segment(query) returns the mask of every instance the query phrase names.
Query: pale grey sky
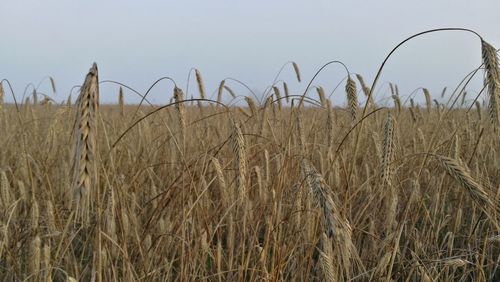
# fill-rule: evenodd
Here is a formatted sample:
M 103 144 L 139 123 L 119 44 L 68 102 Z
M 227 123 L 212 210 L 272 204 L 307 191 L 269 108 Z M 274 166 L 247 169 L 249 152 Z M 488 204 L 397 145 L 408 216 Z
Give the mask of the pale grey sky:
M 500 1 L 443 0 L 397 1 L 382 0 L 376 1 L 274 0 L 146 1 L 112 1 L 0 0 L 1 41 L 0 46 L 0 78 L 7 78 L 13 83 L 17 96 L 21 97 L 25 85 L 31 82 L 36 84 L 47 75 L 54 76 L 58 87 L 57 101 L 65 100 L 72 85 L 81 84 L 92 62 L 98 62 L 100 79 L 118 80 L 144 92 L 153 81 L 162 76 L 171 76 L 184 89 L 189 70 L 194 67 L 201 71 L 209 93 L 214 92 L 222 78 L 230 76 L 244 81 L 254 89 L 262 91 L 270 84 L 283 63 L 292 60 L 299 64 L 304 81 L 300 84 L 296 83 L 291 68 L 287 68 L 281 78 L 289 82 L 291 89 L 297 93 L 303 91 L 308 81 L 320 66 L 330 60 L 341 60 L 354 72 L 363 74 L 368 82 L 372 80 L 382 60 L 397 43 L 413 33 L 437 27 L 463 27 L 475 30 L 496 47 L 500 48 Z M 427 35 L 410 42 L 389 61 L 381 79 L 380 100 L 389 81 L 398 83 L 402 96 L 421 86 L 428 87 L 436 96 L 444 86 L 455 87 L 464 75 L 480 64 L 480 41 L 475 37 L 465 32 L 447 32 Z M 345 75 L 340 66 L 332 66 L 322 73 L 316 81 L 330 92 Z M 165 82 L 158 85 L 149 97 L 158 104 L 168 102 L 173 86 Z M 117 100 L 117 86 L 103 85 L 100 95 L 105 103 Z M 480 89 L 481 76 L 472 84 L 471 91 Z M 127 91 L 125 100 L 135 102 L 139 99 Z M 248 94 L 244 89 L 235 84 L 230 85 L 240 94 Z M 342 104 L 344 100 L 340 90 L 333 101 Z M 49 92 L 50 85 L 44 82 L 39 91 Z M 189 91 L 192 95 L 198 93 L 193 80 Z

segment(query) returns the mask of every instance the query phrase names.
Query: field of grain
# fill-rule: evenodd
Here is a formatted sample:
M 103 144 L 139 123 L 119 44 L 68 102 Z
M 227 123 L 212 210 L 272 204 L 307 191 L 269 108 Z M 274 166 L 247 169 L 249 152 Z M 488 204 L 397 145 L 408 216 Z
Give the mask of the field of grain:
M 450 87 L 443 97 L 448 103 L 438 103 L 441 93 L 430 93 L 425 87 L 413 94 L 423 102 L 420 106 L 412 99 L 403 99 L 396 84 L 391 84 L 391 103 L 381 104 L 372 98 L 374 85 L 355 73 L 347 73 L 342 86 L 333 94 L 346 96 L 347 104 L 335 105 L 321 86 L 311 86 L 307 98 L 282 81 L 270 86 L 262 99 L 231 90 L 236 81 L 221 81 L 216 99 L 208 100 L 200 71 L 192 72 L 199 89 L 190 90 L 189 99 L 178 86 L 171 88 L 172 103 L 165 106 L 150 105 L 146 97 L 141 105 L 127 105 L 122 88 L 117 84 L 118 105 L 100 105 L 98 69 L 95 64 L 83 79 L 78 98 L 59 105 L 35 91 L 21 102 L 2 103 L 11 94 L 8 80 L 2 81 L 0 119 L 0 281 L 399 281 L 500 281 L 500 73 L 495 48 L 481 40 L 483 66 L 475 75 L 485 75 L 484 105 L 464 93 L 464 84 Z M 299 65 L 290 63 L 283 66 L 296 73 L 296 79 L 306 86 L 310 78 L 301 77 Z M 235 97 L 241 103 L 222 103 Z

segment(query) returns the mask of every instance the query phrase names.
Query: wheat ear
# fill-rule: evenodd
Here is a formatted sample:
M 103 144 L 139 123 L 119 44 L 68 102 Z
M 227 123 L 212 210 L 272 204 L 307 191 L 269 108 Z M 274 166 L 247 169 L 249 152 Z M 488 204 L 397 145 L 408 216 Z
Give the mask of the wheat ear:
M 500 126 L 500 104 L 500 72 L 498 64 L 498 58 L 496 53 L 496 49 L 490 44 L 483 40 L 482 43 L 482 55 L 486 73 L 485 84 L 487 84 L 487 91 L 489 98 L 489 109 L 490 117 L 492 121 L 495 126 Z
M 425 97 L 426 103 L 427 112 L 430 113 L 432 106 L 432 101 L 431 96 L 428 90 L 429 89 L 423 88 L 423 92 Z
M 401 112 L 402 108 L 401 102 L 399 96 L 395 95 L 392 95 L 392 96 L 394 103 L 396 110 L 397 108 L 398 114 Z
M 206 97 L 205 92 L 205 88 L 204 84 L 200 71 L 197 69 L 196 68 L 195 73 L 196 79 L 200 96 L 201 99 L 205 99 Z
M 334 266 L 334 253 L 332 247 L 331 242 L 325 233 L 322 233 L 321 240 L 321 246 L 322 250 L 320 250 L 320 261 L 324 277 L 324 281 L 328 281 L 332 282 L 334 281 L 338 281 L 335 274 L 336 274 Z
M 477 102 L 476 100 L 475 105 L 476 111 L 478 116 L 478 120 L 481 120 L 482 118 L 481 110 L 481 106 L 478 100 Z
M 287 103 L 289 103 L 289 97 L 290 95 L 288 86 L 286 82 L 283 82 L 284 93 L 286 100 Z
M 292 62 L 293 68 L 295 72 L 296 76 L 298 82 L 301 82 L 301 76 L 299 68 L 297 63 L 296 62 Z
M 181 133 L 181 144 L 184 144 L 185 138 L 186 117 L 185 116 L 186 114 L 184 105 L 183 100 L 184 102 L 184 94 L 183 92 L 180 88 L 176 87 L 174 89 L 174 99 L 176 103 L 175 106 L 177 113 L 180 131 Z
M 348 75 L 346 86 L 346 90 L 347 96 L 348 106 L 351 117 L 351 118 L 354 122 L 357 118 L 358 106 L 358 102 L 356 84 L 354 80 Z
M 123 116 L 124 116 L 124 96 L 123 89 L 121 86 L 119 89 L 118 101 L 120 110 L 120 115 Z
M 232 97 L 232 98 L 236 98 L 236 94 L 235 93 L 229 86 L 225 85 L 224 88 Z
M 493 211 L 500 213 L 500 207 L 492 201 L 486 190 L 478 183 L 474 180 L 470 174 L 469 170 L 459 161 L 455 159 L 448 157 L 437 155 L 436 157 L 449 175 L 459 182 L 466 191 L 473 201 L 475 201 L 478 206 L 488 215 L 488 210 Z
M 37 234 L 34 239 L 31 242 L 29 252 L 29 272 L 34 278 L 38 277 L 38 273 L 40 269 L 41 259 L 41 240 L 40 238 Z
M 325 93 L 323 87 L 320 86 L 316 87 L 316 88 L 318 95 L 319 98 L 322 106 L 325 107 L 326 107 L 326 98 Z
M 0 173 L 0 193 L 1 199 L 0 203 L 1 203 L 4 210 L 8 210 L 7 209 L 11 203 L 11 199 L 10 184 L 6 174 L 3 170 Z
M 96 128 L 97 122 L 96 117 L 99 104 L 99 91 L 98 72 L 97 65 L 94 63 L 86 77 L 77 101 L 77 108 L 75 128 L 75 144 L 74 161 L 73 190 L 77 201 L 87 200 L 90 193 L 97 184 L 96 157 Z M 82 206 L 81 209 L 86 209 L 87 207 Z
M 390 231 L 394 226 L 396 221 L 396 217 L 398 201 L 398 197 L 397 192 L 395 188 L 392 184 L 392 166 L 394 146 L 394 121 L 391 114 L 389 112 L 384 127 L 384 138 L 383 147 L 382 160 L 381 183 L 385 190 L 384 191 L 385 194 L 384 205 L 386 212 L 385 225 Z
M 222 100 L 222 94 L 224 89 L 225 81 L 226 80 L 222 80 L 219 85 L 218 89 L 217 98 L 217 102 L 219 102 L 219 104 Z
M 276 97 L 276 99 L 278 103 L 278 109 L 280 112 L 282 108 L 282 104 L 281 95 L 279 89 L 277 86 L 273 86 L 273 91 Z
M 244 138 L 239 123 L 235 122 L 233 124 L 233 131 L 231 140 L 233 152 L 236 156 L 236 160 L 238 169 L 237 182 L 237 186 L 241 194 L 245 194 L 246 188 L 246 177 L 247 173 L 246 156 L 246 151 Z
M 340 215 L 340 212 L 337 204 L 338 200 L 332 192 L 332 190 L 326 183 L 321 174 L 317 172 L 313 165 L 308 161 L 304 159 L 301 164 L 302 172 L 305 176 L 308 185 L 313 196 L 315 204 L 321 208 L 323 216 L 323 221 L 324 233 L 330 238 L 334 238 L 334 242 L 337 250 L 340 254 L 344 270 L 346 275 L 349 276 L 351 267 L 350 260 L 353 258 L 358 257 L 355 247 L 352 241 L 352 230 L 348 220 Z
M 383 146 L 382 161 L 381 180 L 382 184 L 389 186 L 391 185 L 391 165 L 393 157 L 394 142 L 393 138 L 394 130 L 394 122 L 391 114 L 389 112 L 384 126 L 384 137 Z
M 254 116 L 257 114 L 257 107 L 255 103 L 255 102 L 252 97 L 246 96 L 245 98 L 245 102 L 246 101 L 253 117 Z
M 358 80 L 359 81 L 363 92 L 366 97 L 369 97 L 369 103 L 370 105 L 374 105 L 374 101 L 372 96 L 370 94 L 370 87 L 367 86 L 365 82 L 363 77 L 359 74 L 356 74 L 356 76 Z

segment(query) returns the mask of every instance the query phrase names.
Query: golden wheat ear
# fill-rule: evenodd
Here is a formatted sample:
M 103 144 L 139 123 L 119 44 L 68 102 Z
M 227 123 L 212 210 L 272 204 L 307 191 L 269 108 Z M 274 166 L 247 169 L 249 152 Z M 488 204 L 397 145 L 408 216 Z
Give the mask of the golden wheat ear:
M 500 126 L 500 72 L 498 64 L 498 59 L 497 55 L 496 50 L 492 45 L 483 40 L 482 43 L 482 57 L 485 68 L 485 83 L 487 87 L 487 91 L 489 100 L 489 111 L 492 122 L 495 126 Z
M 176 103 L 175 106 L 178 115 L 178 119 L 179 127 L 181 135 L 181 139 L 180 143 L 184 145 L 185 138 L 186 118 L 186 111 L 184 103 L 183 105 L 184 98 L 184 94 L 183 92 L 180 88 L 176 87 L 174 89 L 174 94 L 173 96 Z
M 232 149 L 236 157 L 237 169 L 238 172 L 237 183 L 236 182 L 238 189 L 242 195 L 244 195 L 246 190 L 247 164 L 246 150 L 245 141 L 239 122 L 233 122 L 233 130 L 231 139 Z
M 95 62 L 90 69 L 81 88 L 77 103 L 76 119 L 75 123 L 74 134 L 75 138 L 74 143 L 73 178 L 72 186 L 76 201 L 81 212 L 88 212 L 89 197 L 92 190 L 97 185 L 96 144 L 96 137 L 97 133 L 96 129 L 97 121 L 96 117 L 99 105 L 99 88 L 97 64 Z
M 468 168 L 463 165 L 461 161 L 453 158 L 442 156 L 436 156 L 436 157 L 448 174 L 458 182 L 465 190 L 471 199 L 487 214 L 494 212 L 499 212 L 500 208 L 492 200 L 492 198 L 484 187 L 474 180 L 470 173 Z
M 222 95 L 224 88 L 225 84 L 225 80 L 222 80 L 219 85 L 217 95 L 217 102 L 219 102 L 219 104 L 222 100 Z
M 195 69 L 195 74 L 197 83 L 200 96 L 201 99 L 205 99 L 206 98 L 204 82 L 202 78 L 201 73 L 198 69 Z
M 119 105 L 120 113 L 121 116 L 124 116 L 124 96 L 123 89 L 121 86 L 119 89 L 118 101 Z
M 324 237 L 331 239 L 340 254 L 340 258 L 346 277 L 350 277 L 351 267 L 351 259 L 358 258 L 358 252 L 352 240 L 352 228 L 347 218 L 340 214 L 339 201 L 331 188 L 326 183 L 325 179 L 307 159 L 303 159 L 301 163 L 301 172 L 305 178 L 305 182 L 309 189 L 312 196 L 313 204 L 317 206 L 322 212 L 323 230 Z M 327 256 L 331 256 L 330 252 L 326 252 Z M 331 278 L 331 275 L 327 275 L 327 278 Z M 327 250 L 324 247 L 323 251 Z
M 347 99 L 348 103 L 348 107 L 351 117 L 351 118 L 354 122 L 357 119 L 358 103 L 357 93 L 356 84 L 354 80 L 348 75 L 346 86 Z

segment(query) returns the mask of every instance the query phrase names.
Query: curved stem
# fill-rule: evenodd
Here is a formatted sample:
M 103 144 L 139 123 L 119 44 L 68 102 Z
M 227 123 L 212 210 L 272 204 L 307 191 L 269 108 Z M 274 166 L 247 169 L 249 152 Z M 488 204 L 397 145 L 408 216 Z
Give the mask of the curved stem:
M 282 65 L 282 66 L 276 75 L 272 83 L 270 88 L 265 90 L 263 94 L 264 94 L 263 96 L 264 98 L 262 99 L 266 99 L 267 97 L 267 96 L 272 88 L 274 86 L 278 83 L 278 79 L 280 75 L 284 69 L 288 64 L 292 64 L 295 62 L 291 61 L 289 61 Z
M 238 83 L 243 86 L 255 97 L 256 101 L 259 101 L 257 102 L 261 103 L 260 99 L 257 96 L 254 91 L 252 91 L 250 87 L 241 81 L 237 79 L 230 77 L 228 77 L 223 80 L 230 80 Z
M 172 78 L 168 77 L 160 77 L 162 78 L 157 79 L 149 88 L 144 95 L 136 109 L 136 110 L 133 115 L 131 119 L 131 120 L 134 119 L 142 104 L 144 100 L 145 100 L 147 96 L 157 83 L 158 84 L 160 81 L 165 80 L 170 80 L 174 85 L 176 88 L 176 84 L 175 82 Z
M 185 99 L 187 100 L 173 102 L 155 109 L 137 120 L 133 123 L 122 133 L 112 145 L 110 151 L 112 151 L 120 140 L 133 128 L 142 121 L 149 117 L 150 116 L 164 109 L 177 104 L 181 104 L 183 103 L 201 101 L 213 103 L 223 106 L 229 112 L 229 108 L 224 104 L 213 100 L 205 99 Z
M 308 84 L 302 95 L 302 97 L 300 100 L 298 107 L 300 110 L 300 108 L 303 103 L 303 96 L 304 98 L 306 94 L 312 83 L 322 70 L 328 66 L 329 65 L 335 63 L 337 63 L 343 66 L 345 69 L 347 73 L 348 76 L 350 73 L 347 67 L 344 63 L 340 61 L 335 60 L 333 61 L 328 62 L 325 64 L 317 71 Z
M 19 109 L 18 104 L 16 98 L 14 94 L 13 88 L 9 80 L 5 79 L 2 79 L 0 82 L 0 84 L 4 82 L 6 82 L 9 88 L 15 104 L 16 109 L 18 113 L 20 112 Z
M 105 81 L 100 81 L 99 84 L 107 83 L 111 83 L 116 84 L 125 88 L 131 91 L 139 96 L 151 106 L 153 106 L 153 105 L 150 101 L 145 98 L 145 96 L 140 93 L 136 90 L 129 86 L 123 83 L 111 80 L 103 80 Z M 79 87 L 81 86 L 76 86 Z
M 413 35 L 407 38 L 402 41 L 391 50 L 382 63 L 370 88 L 370 90 L 368 98 L 366 102 L 363 110 L 362 115 L 363 117 L 365 115 L 369 99 L 371 98 L 373 91 L 374 88 L 379 79 L 379 78 L 384 67 L 388 60 L 396 50 L 410 40 L 416 37 L 418 37 L 425 34 L 436 32 L 447 31 L 463 31 L 472 33 L 478 37 L 479 37 L 479 39 L 483 40 L 482 36 L 476 32 L 470 29 L 462 28 L 439 28 L 437 29 L 433 29 L 424 31 Z
M 437 29 L 433 29 L 420 32 L 409 37 L 405 39 L 395 46 L 389 53 L 385 58 L 379 68 L 372 84 L 370 88 L 370 91 L 364 106 L 358 130 L 357 131 L 355 142 L 355 148 L 353 154 L 353 160 L 355 160 L 357 155 L 359 141 L 361 133 L 363 129 L 363 125 L 364 119 L 368 106 L 368 104 L 372 96 L 375 86 L 379 79 L 383 69 L 385 65 L 389 59 L 396 50 L 407 42 L 414 38 L 418 37 L 425 34 L 437 32 L 448 31 L 462 31 L 469 32 L 475 35 L 483 42 L 483 38 L 478 33 L 470 29 L 462 28 L 439 28 Z M 418 174 L 419 174 L 426 160 L 426 158 L 420 168 Z M 432 139 L 429 145 L 430 146 L 432 142 Z

